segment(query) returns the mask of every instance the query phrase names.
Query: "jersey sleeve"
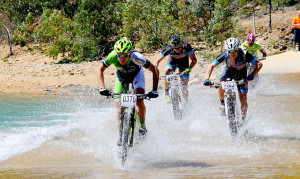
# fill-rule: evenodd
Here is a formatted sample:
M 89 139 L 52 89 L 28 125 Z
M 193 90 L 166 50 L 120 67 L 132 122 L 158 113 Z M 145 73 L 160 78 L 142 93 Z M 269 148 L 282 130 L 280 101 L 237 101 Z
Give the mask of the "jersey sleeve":
M 262 50 L 263 49 L 262 46 L 258 43 L 256 43 L 257 48 L 258 50 Z
M 168 46 L 166 46 L 160 54 L 161 56 L 165 57 L 170 54 L 172 49 L 170 44 L 169 46 L 168 44 Z
M 242 47 L 247 47 L 248 45 L 247 41 L 246 43 L 245 41 L 242 45 Z
M 144 68 L 148 68 L 150 65 L 151 64 L 149 60 L 148 60 L 140 53 L 136 51 L 132 51 L 131 57 L 131 61 L 140 66 L 143 66 Z
M 257 60 L 258 59 L 250 54 L 251 53 L 246 52 L 245 57 L 247 62 L 252 64 L 253 66 Z
M 113 65 L 113 61 L 117 58 L 117 53 L 114 51 L 112 51 L 102 63 L 105 67 L 109 67 L 112 63 Z
M 214 61 L 215 64 L 218 65 L 224 61 L 225 60 L 226 52 L 225 51 L 221 53 Z
M 190 55 L 194 54 L 194 51 L 192 47 L 189 43 L 184 44 L 185 47 L 185 51 L 186 51 L 188 55 Z

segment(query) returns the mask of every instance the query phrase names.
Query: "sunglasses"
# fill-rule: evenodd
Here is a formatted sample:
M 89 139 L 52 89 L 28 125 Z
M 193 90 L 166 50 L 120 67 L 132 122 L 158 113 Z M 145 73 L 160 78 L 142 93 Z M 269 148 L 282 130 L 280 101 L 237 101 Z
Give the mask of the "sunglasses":
M 232 53 L 236 53 L 238 51 L 236 50 L 229 50 L 228 52 L 232 54 Z
M 182 48 L 182 45 L 180 45 L 177 47 L 174 46 L 173 48 L 176 49 Z
M 130 54 L 118 54 L 116 55 L 120 58 L 125 58 Z

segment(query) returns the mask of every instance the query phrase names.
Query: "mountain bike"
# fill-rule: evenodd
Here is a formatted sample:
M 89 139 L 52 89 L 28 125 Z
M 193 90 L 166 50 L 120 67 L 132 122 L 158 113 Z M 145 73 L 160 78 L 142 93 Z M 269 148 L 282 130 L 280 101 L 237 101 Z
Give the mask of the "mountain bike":
M 248 88 L 254 88 L 256 85 L 259 79 L 259 74 L 255 75 L 254 79 L 251 81 L 250 81 L 248 86 L 250 87 Z M 254 71 L 255 67 L 254 65 L 250 64 L 249 65 L 247 69 L 247 76 L 249 76 Z M 266 59 L 264 59 L 259 59 L 259 61 L 262 61 Z
M 229 126 L 230 130 L 231 136 L 236 136 L 238 132 L 238 130 L 243 123 L 241 111 L 241 105 L 239 97 L 238 89 L 238 85 L 246 84 L 245 80 L 236 81 L 234 80 L 227 80 L 227 81 L 219 83 L 213 83 L 211 87 L 218 88 L 219 88 L 221 85 L 223 90 L 225 90 L 224 97 L 225 109 L 225 113 L 227 118 L 227 122 Z
M 120 122 L 119 135 L 118 146 L 122 146 L 121 157 L 121 162 L 123 167 L 127 159 L 128 147 L 133 147 L 134 136 L 135 132 L 136 123 L 138 122 L 140 127 L 140 120 L 137 114 L 136 108 L 136 104 L 137 100 L 141 99 L 145 99 L 150 100 L 150 98 L 145 94 L 122 93 L 121 93 L 111 93 L 111 97 L 113 97 L 117 96 L 117 97 L 121 96 L 120 100 L 121 104 L 121 113 Z
M 168 84 L 169 84 L 170 90 L 169 88 L 171 98 L 171 102 L 173 110 L 174 118 L 177 120 L 181 120 L 183 115 L 183 109 L 182 98 L 181 96 L 182 92 L 181 85 L 179 80 L 180 76 L 184 73 L 176 73 L 174 74 L 166 75 L 162 76 L 159 78 L 160 80 L 165 78 Z

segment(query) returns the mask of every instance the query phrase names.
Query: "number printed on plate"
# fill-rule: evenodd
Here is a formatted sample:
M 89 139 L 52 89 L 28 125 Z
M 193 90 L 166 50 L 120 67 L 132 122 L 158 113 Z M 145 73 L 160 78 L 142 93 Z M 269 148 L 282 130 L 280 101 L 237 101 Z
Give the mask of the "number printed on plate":
M 177 81 L 175 80 L 177 80 L 177 76 L 175 75 L 168 75 L 166 76 L 167 82 Z
M 227 82 L 222 82 L 222 89 L 225 90 L 225 89 L 230 90 L 234 90 L 234 82 L 232 81 L 225 81 Z
M 122 94 L 121 97 L 121 106 L 128 107 L 132 107 L 136 105 L 137 97 L 136 95 L 128 94 Z

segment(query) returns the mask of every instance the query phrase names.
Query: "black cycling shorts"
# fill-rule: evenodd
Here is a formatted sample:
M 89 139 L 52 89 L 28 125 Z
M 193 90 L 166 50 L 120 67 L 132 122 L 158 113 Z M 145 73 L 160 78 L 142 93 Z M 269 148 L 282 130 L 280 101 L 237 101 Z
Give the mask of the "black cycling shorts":
M 224 70 L 221 77 L 220 76 L 220 81 L 221 81 L 228 78 L 233 79 L 237 81 L 244 79 L 246 81 L 247 77 L 247 68 L 245 68 L 238 70 L 235 68 L 228 68 L 226 65 L 224 69 Z M 242 85 L 238 85 L 239 92 L 248 92 L 248 83 L 247 81 L 246 83 Z

